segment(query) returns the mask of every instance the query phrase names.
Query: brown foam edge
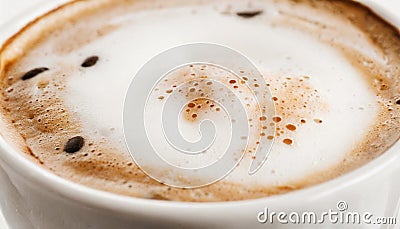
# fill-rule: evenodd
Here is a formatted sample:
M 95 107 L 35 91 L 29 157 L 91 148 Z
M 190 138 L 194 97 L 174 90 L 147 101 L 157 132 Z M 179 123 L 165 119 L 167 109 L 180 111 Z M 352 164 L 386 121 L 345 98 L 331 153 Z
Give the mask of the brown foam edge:
M 51 16 L 59 16 L 57 13 L 66 9 L 70 10 L 70 6 L 77 4 L 80 2 L 86 2 L 81 0 L 77 0 L 65 4 L 53 10 L 34 20 L 28 24 L 16 34 L 8 40 L 5 43 L 0 50 L 1 56 L 0 55 L 1 67 L 1 77 L 4 77 L 8 70 L 18 58 L 19 59 L 25 54 L 20 52 L 14 56 L 10 58 L 10 56 L 4 56 L 8 51 L 12 52 L 13 45 L 20 45 L 20 40 L 24 40 L 24 36 L 27 33 L 32 32 L 37 24 L 46 19 L 51 20 Z M 251 190 L 256 193 L 252 197 L 247 191 L 244 196 L 238 195 L 234 192 L 230 193 L 224 189 L 219 191 L 226 193 L 222 196 L 219 196 L 219 200 L 238 200 L 248 198 L 256 198 L 264 196 L 283 193 L 313 185 L 320 182 L 330 179 L 338 175 L 331 172 L 326 173 L 332 175 L 321 175 L 325 172 L 320 172 L 314 176 L 316 176 L 318 181 L 309 177 L 303 181 L 297 182 L 291 185 L 283 186 L 272 188 L 268 187 L 269 191 L 265 190 L 261 187 Z M 357 10 L 364 10 L 368 15 L 372 16 L 374 20 L 378 20 L 378 23 L 383 23 L 384 25 L 388 25 L 386 21 L 381 18 L 368 8 L 359 3 L 353 2 L 355 8 L 362 8 Z M 25 43 L 24 49 L 29 49 L 30 45 L 33 45 L 41 39 L 39 34 L 35 37 L 29 37 Z M 57 25 L 58 21 L 63 21 L 69 17 L 57 17 L 58 20 L 53 20 L 53 26 Z M 175 199 L 167 197 L 171 195 L 157 195 L 153 198 L 166 199 Z M 394 31 L 396 36 L 400 36 L 397 28 L 391 25 L 391 30 Z M 186 201 L 203 201 L 200 199 L 188 198 L 186 199 L 180 199 Z M 237 188 L 235 184 L 226 184 L 226 187 L 235 187 Z M 339 2 L 345 2 L 345 4 L 349 4 L 349 2 L 341 0 L 336 1 Z M 74 14 L 68 14 L 71 18 L 77 16 Z M 102 7 L 104 5 L 99 4 L 98 7 Z M 309 180 L 313 180 L 314 182 L 309 183 Z M 58 27 L 52 27 L 53 30 Z M 11 128 L 12 128 L 12 125 L 7 125 Z M 38 156 L 30 155 L 36 158 Z M 326 170 L 331 171 L 331 168 Z M 177 189 L 176 192 L 181 191 Z M 119 194 L 125 194 L 124 192 Z M 211 201 L 206 199 L 205 201 Z

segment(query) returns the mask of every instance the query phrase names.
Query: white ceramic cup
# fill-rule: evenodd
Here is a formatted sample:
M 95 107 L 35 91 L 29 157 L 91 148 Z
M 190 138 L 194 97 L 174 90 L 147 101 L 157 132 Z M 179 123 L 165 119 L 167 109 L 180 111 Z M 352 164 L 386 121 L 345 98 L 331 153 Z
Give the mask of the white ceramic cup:
M 374 217 L 394 217 L 398 215 L 400 204 L 400 141 L 394 145 L 383 155 L 361 168 L 331 181 L 312 187 L 286 194 L 253 200 L 234 202 L 208 203 L 194 203 L 168 202 L 127 197 L 88 188 L 63 179 L 53 174 L 28 160 L 0 138 L 0 208 L 10 228 L 133 228 L 253 228 L 292 228 L 293 224 L 281 224 L 275 219 L 274 224 L 260 224 L 257 216 L 263 218 L 266 207 L 270 211 L 290 213 L 295 212 L 300 214 L 306 212 L 313 212 L 319 215 L 330 210 L 338 211 L 337 203 L 344 200 L 348 206 L 347 211 L 362 213 L 369 212 Z M 1 41 L 15 32 L 28 20 L 33 18 L 53 7 L 63 1 L 52 1 L 32 10 L 2 28 Z M 307 228 L 313 227 L 336 228 L 380 228 L 379 224 L 332 224 L 327 220 L 325 224 L 314 225 L 306 224 L 296 226 Z M 400 15 L 394 16 L 371 1 L 362 1 L 384 18 L 400 28 Z M 395 228 L 392 226 L 385 225 L 381 227 Z

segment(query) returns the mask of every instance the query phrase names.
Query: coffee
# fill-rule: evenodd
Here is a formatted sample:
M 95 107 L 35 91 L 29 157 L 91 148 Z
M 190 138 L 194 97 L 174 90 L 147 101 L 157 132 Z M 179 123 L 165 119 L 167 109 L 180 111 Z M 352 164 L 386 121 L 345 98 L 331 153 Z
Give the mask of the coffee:
M 130 1 L 92 0 L 71 2 L 35 20 L 6 42 L 1 50 L 1 59 L 2 116 L 5 121 L 1 129 L 2 136 L 29 158 L 61 177 L 93 188 L 133 197 L 183 201 L 226 201 L 258 198 L 300 189 L 330 180 L 365 164 L 379 156 L 399 139 L 400 68 L 400 35 L 398 30 L 358 3 L 343 0 L 327 1 L 306 0 L 258 1 L 245 2 L 229 0 L 216 2 L 208 1 Z M 251 175 L 247 173 L 254 149 L 250 148 L 239 166 L 225 179 L 209 186 L 190 190 L 169 187 L 158 183 L 147 176 L 134 164 L 124 144 L 122 117 L 124 97 L 129 84 L 137 71 L 153 56 L 171 47 L 191 42 L 208 42 L 221 44 L 238 50 L 251 59 L 263 74 L 272 93 L 277 113 L 267 121 L 276 127 L 276 135 L 262 136 L 275 141 L 268 160 L 258 173 Z M 160 101 L 174 91 L 174 84 L 188 73 L 201 78 L 201 66 L 194 66 L 200 69 L 177 71 L 170 80 L 165 82 L 156 98 Z M 204 100 L 188 101 L 191 109 L 181 117 L 183 123 L 190 125 L 199 118 L 197 106 L 208 105 L 211 112 L 219 112 Z

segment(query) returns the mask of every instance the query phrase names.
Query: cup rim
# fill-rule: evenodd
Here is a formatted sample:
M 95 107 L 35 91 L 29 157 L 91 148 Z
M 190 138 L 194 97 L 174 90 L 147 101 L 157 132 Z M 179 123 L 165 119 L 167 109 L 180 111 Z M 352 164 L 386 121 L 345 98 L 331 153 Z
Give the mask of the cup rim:
M 177 215 L 175 210 L 184 209 L 186 211 L 188 206 L 195 206 L 197 210 L 202 209 L 228 208 L 233 209 L 240 208 L 244 206 L 256 206 L 260 205 L 265 206 L 275 203 L 285 205 L 284 203 L 295 203 L 301 200 L 306 200 L 317 199 L 329 195 L 345 188 L 359 183 L 400 162 L 400 140 L 398 140 L 381 155 L 375 159 L 360 167 L 354 170 L 335 178 L 316 185 L 293 191 L 283 194 L 254 199 L 235 201 L 213 202 L 190 202 L 168 201 L 153 200 L 121 195 L 92 188 L 73 182 L 58 176 L 30 160 L 11 146 L 3 137 L 0 137 L 0 161 L 5 163 L 17 174 L 24 177 L 25 180 L 55 192 L 71 200 L 86 204 L 92 206 L 130 214 L 134 213 L 147 214 L 152 214 L 156 211 L 164 215 Z M 400 16 L 395 16 L 386 10 L 377 2 L 370 0 L 350 0 L 362 3 L 374 12 L 396 27 L 400 28 Z M 65 2 L 65 0 L 61 0 L 53 2 L 53 7 L 55 2 Z

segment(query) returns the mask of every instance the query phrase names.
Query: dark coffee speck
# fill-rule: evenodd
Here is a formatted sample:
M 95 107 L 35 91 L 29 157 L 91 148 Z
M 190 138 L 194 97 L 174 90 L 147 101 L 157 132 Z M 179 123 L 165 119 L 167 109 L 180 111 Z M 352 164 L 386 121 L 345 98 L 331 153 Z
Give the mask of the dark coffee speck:
M 24 80 L 24 81 L 32 78 L 44 72 L 49 70 L 49 69 L 45 67 L 40 67 L 42 68 L 36 68 L 29 71 L 22 76 L 22 80 Z
M 73 153 L 77 152 L 83 147 L 84 143 L 84 138 L 80 136 L 76 136 L 68 140 L 68 141 L 65 146 L 64 151 L 68 153 Z
M 235 13 L 238 14 L 236 15 L 244 18 L 251 18 L 259 15 L 263 13 L 263 11 L 261 10 L 258 10 L 254 11 L 244 11 Z
M 90 56 L 92 57 L 88 57 L 81 65 L 81 67 L 91 67 L 95 65 L 99 59 L 99 57 L 97 56 Z

